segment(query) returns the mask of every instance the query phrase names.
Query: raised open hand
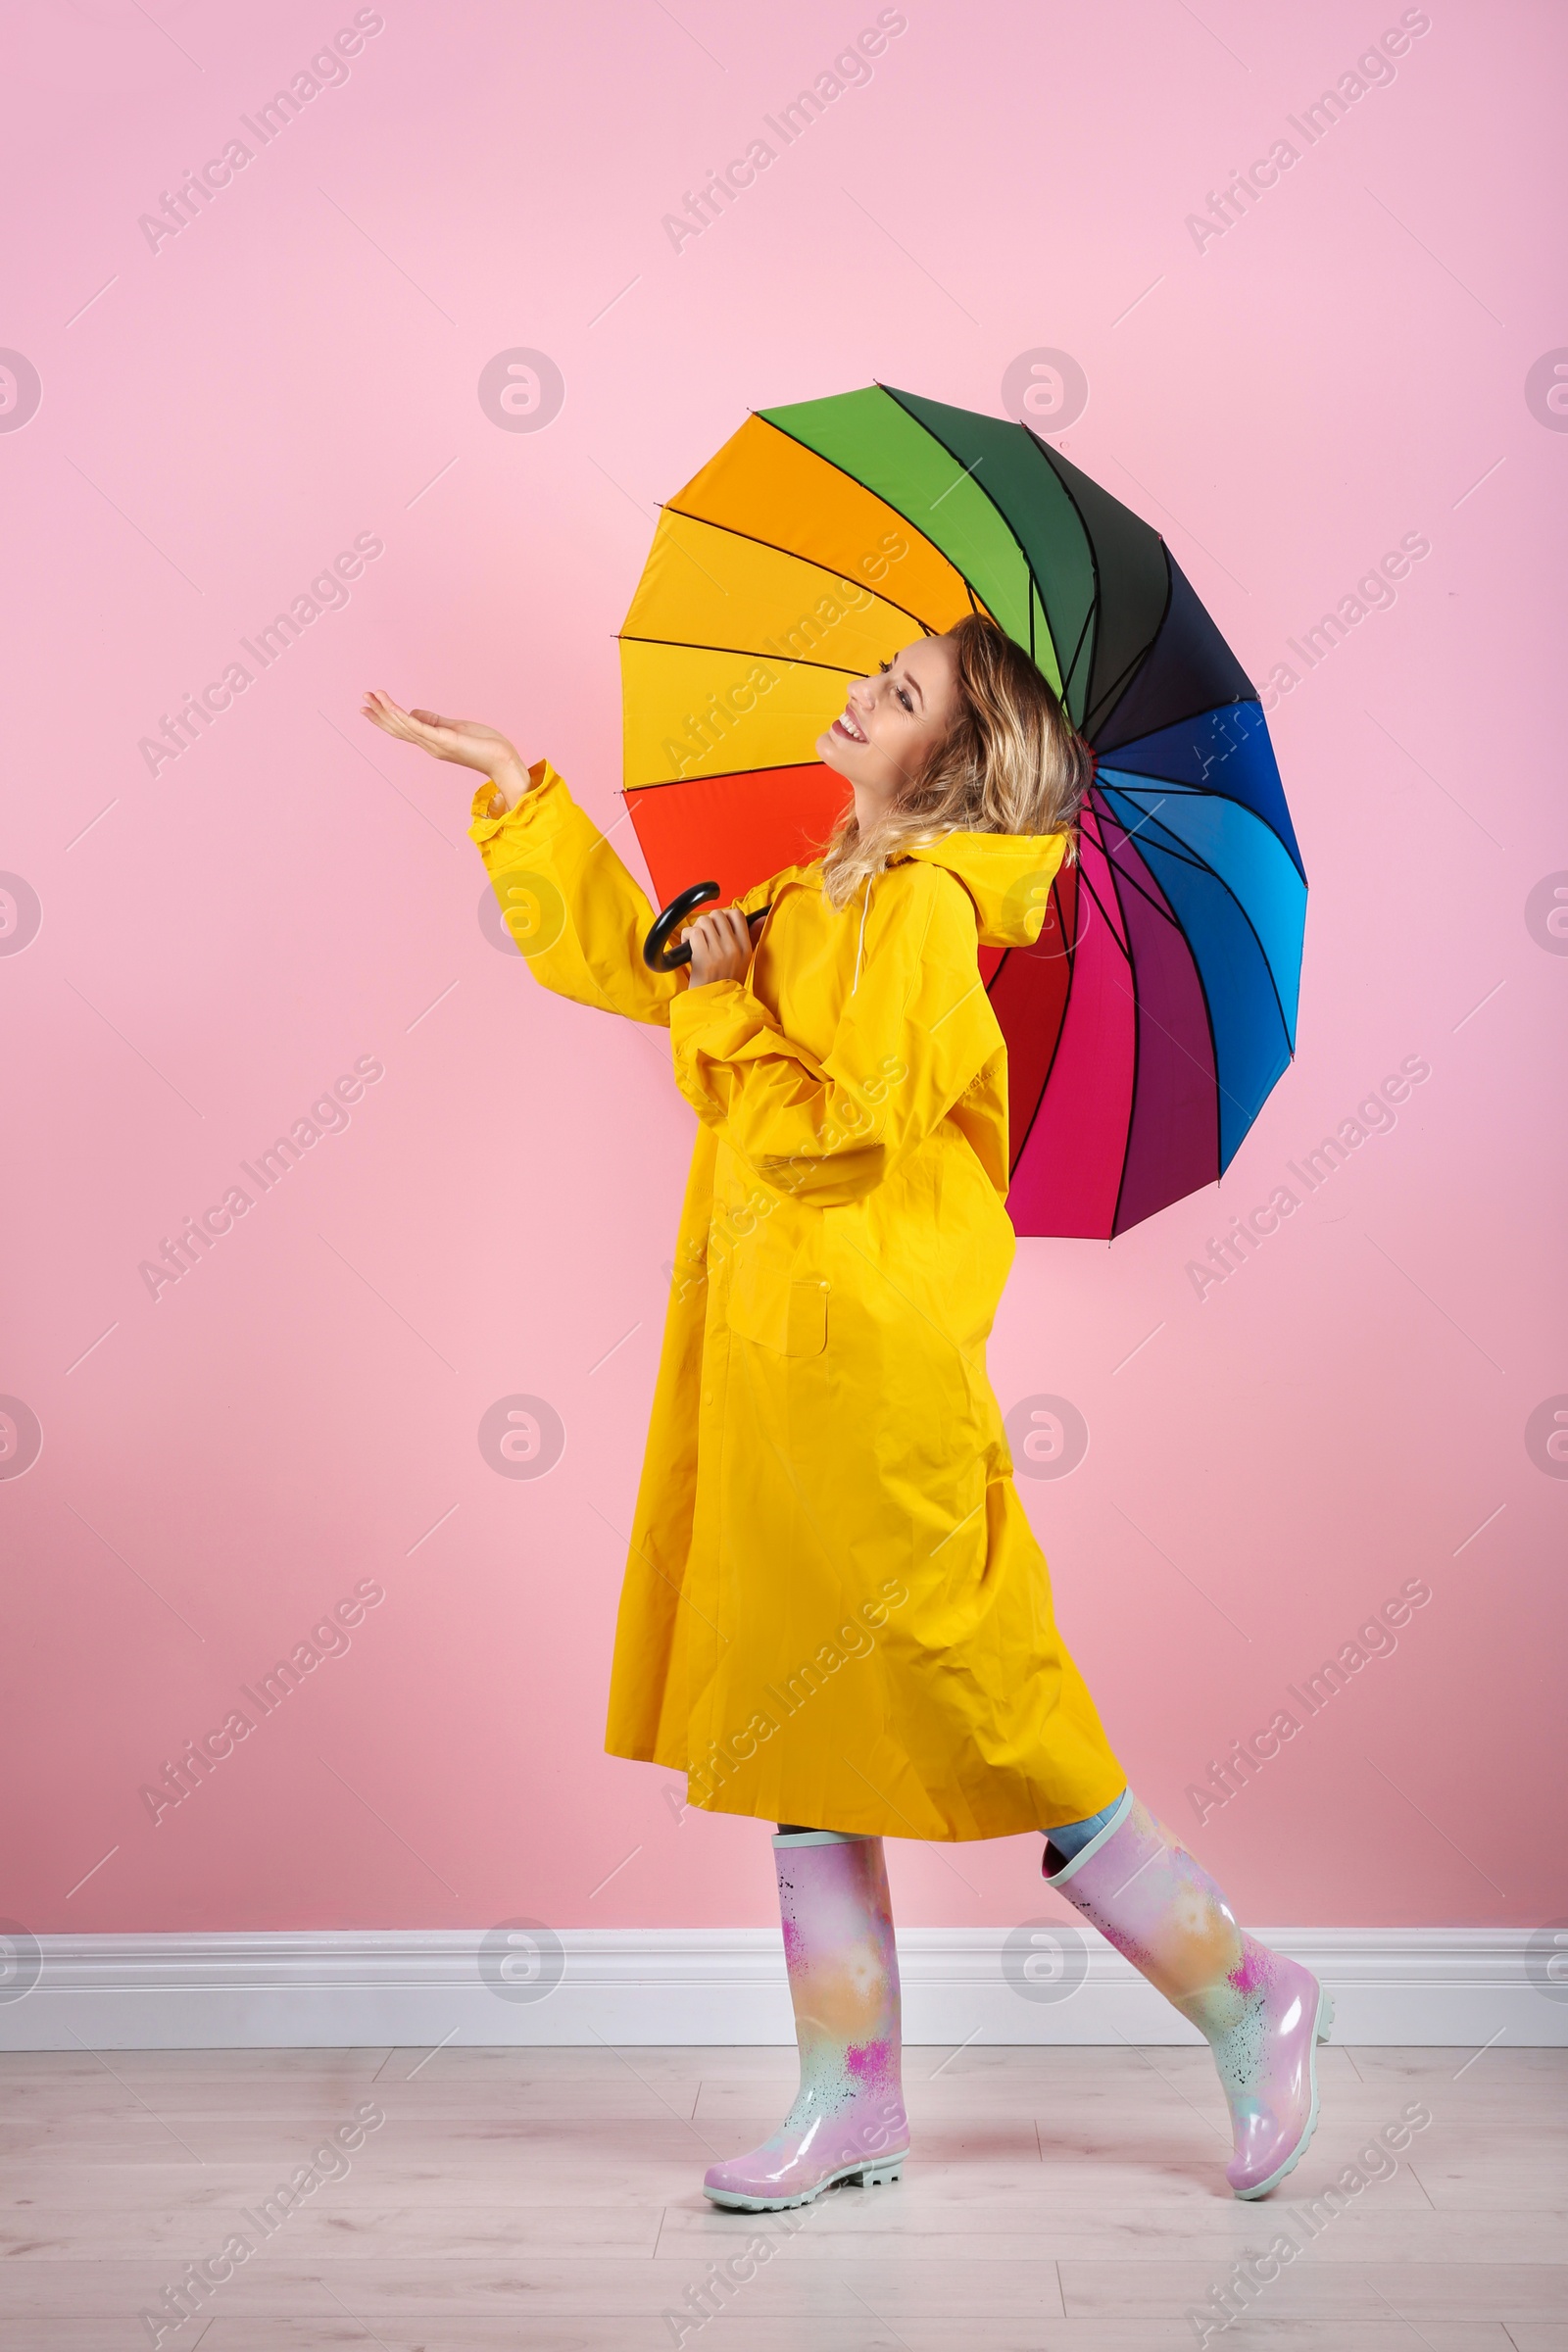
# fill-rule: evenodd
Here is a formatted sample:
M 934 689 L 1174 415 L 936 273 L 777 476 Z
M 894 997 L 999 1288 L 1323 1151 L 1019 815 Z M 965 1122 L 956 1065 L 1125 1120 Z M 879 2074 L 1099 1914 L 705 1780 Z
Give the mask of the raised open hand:
M 503 734 L 482 722 L 449 717 L 425 709 L 404 710 L 380 690 L 367 690 L 362 714 L 389 735 L 416 746 L 437 760 L 461 764 L 496 779 L 507 789 L 510 784 L 524 787 L 527 775 L 515 747 Z

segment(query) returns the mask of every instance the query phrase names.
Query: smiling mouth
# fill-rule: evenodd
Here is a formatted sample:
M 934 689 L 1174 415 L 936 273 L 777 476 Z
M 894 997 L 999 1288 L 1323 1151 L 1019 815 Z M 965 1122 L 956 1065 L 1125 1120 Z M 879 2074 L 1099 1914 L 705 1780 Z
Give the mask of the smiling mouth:
M 833 722 L 833 731 L 839 732 L 848 740 L 856 744 L 864 745 L 868 739 L 847 710 L 844 714 Z

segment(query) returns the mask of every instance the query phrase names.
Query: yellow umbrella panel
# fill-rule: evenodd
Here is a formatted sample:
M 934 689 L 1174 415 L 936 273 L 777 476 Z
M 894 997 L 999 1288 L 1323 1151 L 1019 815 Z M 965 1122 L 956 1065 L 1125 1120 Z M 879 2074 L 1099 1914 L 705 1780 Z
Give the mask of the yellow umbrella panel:
M 627 790 L 733 770 L 750 770 L 811 758 L 814 739 L 844 708 L 846 680 L 866 674 L 921 631 L 908 614 L 862 585 L 775 548 L 665 510 L 621 638 Z

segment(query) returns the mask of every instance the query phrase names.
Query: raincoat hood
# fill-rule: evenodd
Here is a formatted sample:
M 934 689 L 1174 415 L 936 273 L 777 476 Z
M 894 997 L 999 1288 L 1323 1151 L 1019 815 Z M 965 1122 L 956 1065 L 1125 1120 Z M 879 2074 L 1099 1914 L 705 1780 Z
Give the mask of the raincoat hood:
M 980 945 L 990 947 L 1013 947 L 1033 944 L 1039 935 L 1049 903 L 1050 888 L 1065 857 L 1067 837 L 1064 833 L 1029 835 L 954 831 L 926 845 L 912 846 L 902 854 L 912 858 L 942 866 L 955 875 L 969 894 L 978 915 Z

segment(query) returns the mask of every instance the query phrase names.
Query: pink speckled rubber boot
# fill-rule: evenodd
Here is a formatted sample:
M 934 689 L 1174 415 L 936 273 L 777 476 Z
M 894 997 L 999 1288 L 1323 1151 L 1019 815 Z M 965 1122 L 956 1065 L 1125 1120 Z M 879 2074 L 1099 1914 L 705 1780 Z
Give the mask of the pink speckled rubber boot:
M 1218 1887 L 1202 1868 L 1128 1790 L 1110 1821 L 1076 1857 L 1053 1875 L 1049 1843 L 1044 1876 L 1200 2030 L 1211 2046 L 1231 2112 L 1235 2150 L 1226 2178 L 1239 2198 L 1261 2198 L 1292 2171 L 1310 2141 L 1319 2115 L 1315 2045 L 1329 2036 L 1333 2002 L 1309 1971 L 1242 1931 Z
M 786 1959 L 800 2052 L 801 2080 L 798 2095 L 780 2130 L 756 2150 L 710 2167 L 704 2181 L 707 2196 L 719 2205 L 747 2211 L 772 2211 L 808 2203 L 840 2180 L 872 2186 L 898 2180 L 908 2149 L 907 2124 L 902 2096 L 900 1984 L 882 1839 L 808 1831 L 774 1838 Z

